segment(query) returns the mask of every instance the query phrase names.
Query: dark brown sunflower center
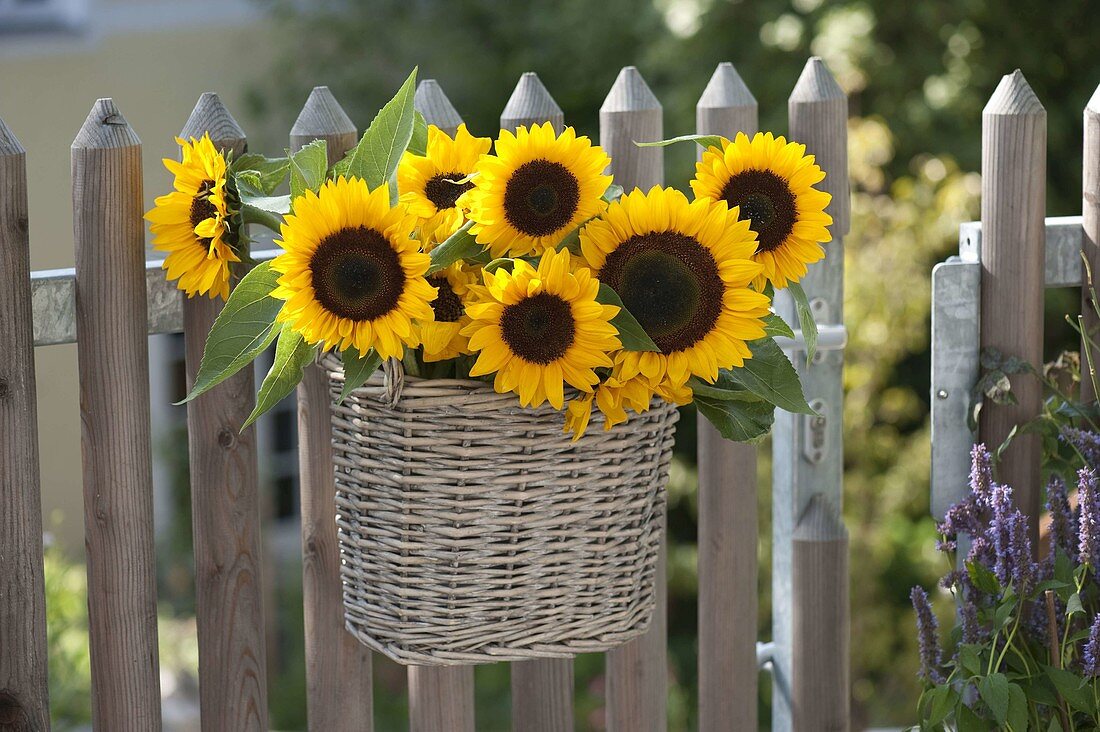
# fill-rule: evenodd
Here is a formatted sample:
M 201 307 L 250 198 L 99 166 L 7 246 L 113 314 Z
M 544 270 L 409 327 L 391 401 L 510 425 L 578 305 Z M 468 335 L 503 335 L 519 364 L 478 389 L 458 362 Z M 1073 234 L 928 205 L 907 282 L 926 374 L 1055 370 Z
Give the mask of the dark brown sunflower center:
M 376 230 L 360 226 L 340 230 L 322 239 L 311 258 L 310 267 L 315 297 L 326 310 L 340 317 L 358 321 L 372 320 L 394 309 L 405 287 L 405 275 L 398 255 L 385 237 Z
M 524 234 L 534 237 L 550 235 L 569 224 L 578 208 L 580 191 L 578 180 L 563 164 L 539 159 L 522 164 L 514 171 L 507 184 L 504 197 L 504 212 L 506 220 L 515 228 Z
M 795 197 L 786 181 L 773 172 L 766 170 L 746 170 L 731 177 L 722 190 L 720 195 L 730 207 L 738 206 L 740 210 L 740 219 L 750 219 L 750 228 L 757 233 L 759 241 L 759 251 L 766 252 L 774 250 L 782 244 L 792 232 L 797 213 Z
M 463 303 L 446 277 L 437 275 L 428 278 L 428 282 L 433 286 L 438 288 L 437 298 L 432 303 L 436 322 L 457 322 L 464 312 Z
M 204 221 L 217 215 L 218 211 L 214 204 L 209 201 L 209 194 L 215 184 L 213 180 L 206 180 L 200 185 L 198 190 L 192 199 L 189 217 L 192 228 L 196 227 Z
M 463 179 L 467 174 L 455 171 L 435 175 L 425 183 L 425 196 L 441 211 L 455 207 L 458 198 L 465 192 L 474 186 L 470 181 L 459 184 L 451 182 Z
M 500 323 L 503 339 L 513 353 L 532 363 L 548 364 L 563 356 L 574 341 L 576 328 L 570 304 L 559 296 L 543 292 L 506 307 L 503 312 Z
M 627 309 L 639 322 L 664 354 L 684 350 L 703 338 L 712 330 L 721 312 L 724 285 L 712 254 L 694 238 L 675 231 L 666 231 L 633 236 L 624 242 L 608 256 L 597 277 L 618 293 Z

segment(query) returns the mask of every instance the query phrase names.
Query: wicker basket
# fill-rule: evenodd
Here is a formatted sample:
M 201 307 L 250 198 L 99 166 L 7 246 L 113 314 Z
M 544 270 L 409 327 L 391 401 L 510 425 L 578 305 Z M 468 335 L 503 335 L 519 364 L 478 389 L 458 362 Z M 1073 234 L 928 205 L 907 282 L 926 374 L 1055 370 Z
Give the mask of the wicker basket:
M 646 631 L 654 608 L 654 579 L 663 526 L 664 498 L 678 412 L 664 402 L 606 433 L 597 414 L 589 433 L 575 443 L 562 433 L 562 414 L 549 408 L 520 409 L 514 394 L 498 394 L 482 381 L 405 379 L 394 361 L 332 411 L 337 514 L 347 628 L 364 644 L 406 665 L 467 664 L 571 655 L 610 649 Z M 340 362 L 331 356 L 325 360 L 335 399 L 344 383 Z

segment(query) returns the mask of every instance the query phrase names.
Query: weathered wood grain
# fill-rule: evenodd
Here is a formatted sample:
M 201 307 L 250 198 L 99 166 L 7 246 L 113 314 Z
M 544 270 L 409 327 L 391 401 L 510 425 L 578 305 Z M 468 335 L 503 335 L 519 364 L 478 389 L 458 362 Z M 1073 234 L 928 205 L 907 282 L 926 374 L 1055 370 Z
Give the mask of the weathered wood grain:
M 526 72 L 521 77 L 501 115 L 500 124 L 502 129 L 513 130 L 520 126 L 526 126 L 551 122 L 555 130 L 560 133 L 564 128 L 564 116 L 563 111 L 534 72 Z
M 152 485 L 141 153 L 141 142 L 110 98 L 97 100 L 72 145 L 72 158 L 78 362 L 80 389 L 93 720 L 96 729 L 142 732 L 161 729 Z
M 850 726 L 849 648 L 848 537 L 837 507 L 819 493 L 811 499 L 793 534 L 793 644 L 796 656 L 792 677 L 793 699 L 792 721 L 794 730 L 810 732 L 847 732 Z
M 36 394 L 30 281 L 27 190 L 25 151 L 11 130 L 0 119 L 0 243 L 0 359 L 0 561 L 4 568 L 0 573 L 0 671 L 0 730 L 19 732 L 49 729 L 43 553 Z
M 699 503 L 698 508 L 698 618 L 699 726 L 709 732 L 757 729 L 758 675 L 756 663 L 757 621 L 757 459 L 755 446 L 725 440 L 705 417 L 697 415 Z M 732 140 L 738 131 L 752 136 L 758 129 L 758 104 L 732 64 L 725 62 L 718 65 L 696 106 L 696 131 L 700 134 L 718 134 Z
M 982 158 L 980 348 L 994 348 L 1041 368 L 1043 361 L 1043 330 L 1046 170 L 1046 112 L 1019 70 L 1003 78 L 983 111 Z M 1039 435 L 1018 433 L 998 466 L 998 479 L 1013 487 L 1016 503 L 1029 518 L 1032 546 L 1038 549 L 1038 526 L 1041 499 Z M 1042 396 L 1039 382 L 1030 375 L 1010 376 L 1017 405 L 985 405 L 979 418 L 979 439 L 995 450 L 1015 426 L 1039 414 Z
M 642 636 L 606 654 L 607 728 L 613 732 L 640 732 L 665 729 L 667 717 L 667 541 L 667 536 L 663 538 L 655 587 L 657 604 L 650 627 Z M 628 191 L 638 188 L 645 190 L 664 182 L 663 148 L 643 148 L 633 145 L 634 139 L 640 142 L 663 139 L 663 114 L 661 106 L 635 68 L 627 67 L 622 70 L 600 111 L 600 144 L 612 154 L 610 169 L 616 183 Z
M 410 732 L 472 732 L 475 728 L 474 679 L 472 666 L 411 666 L 408 668 Z
M 239 431 L 254 407 L 254 371 L 247 367 L 187 405 L 188 436 L 196 590 L 196 614 L 199 649 L 199 683 L 201 718 L 204 729 L 267 730 L 266 656 L 263 608 L 260 501 L 258 483 L 255 426 Z M 246 135 L 215 93 L 202 94 L 179 136 L 196 139 L 208 132 L 215 147 L 238 156 L 246 150 Z M 199 368 L 207 335 L 224 302 L 197 295 L 183 300 L 187 389 L 192 389 Z
M 517 732 L 570 732 L 574 727 L 573 702 L 574 674 L 573 659 L 539 659 L 528 662 L 511 664 L 511 676 L 513 729 Z M 564 116 L 559 106 L 534 72 L 526 72 L 521 78 L 501 115 L 500 124 L 502 129 L 514 130 L 520 126 L 529 126 L 551 122 L 558 131 L 564 129 Z
M 305 622 L 308 722 L 311 732 L 368 732 L 373 726 L 371 653 L 344 629 L 340 560 L 335 517 L 335 487 L 331 441 L 331 415 L 327 374 L 317 365 L 308 366 L 297 392 Z M 316 139 L 326 140 L 330 165 L 339 160 L 357 141 L 356 128 L 326 86 L 313 89 L 290 133 L 290 147 L 295 151 Z
M 417 87 L 414 97 L 414 108 L 423 115 L 428 124 L 436 126 L 453 138 L 458 128 L 463 122 L 461 117 L 444 92 L 438 82 L 434 79 L 424 79 Z
M 1098 87 L 1086 106 L 1083 114 L 1084 120 L 1082 218 L 1083 231 L 1082 250 L 1092 271 L 1092 289 L 1100 289 L 1100 87 Z M 1093 342 L 1100 343 L 1100 323 L 1087 283 L 1082 289 L 1082 310 L 1086 330 Z M 1091 401 L 1097 398 L 1092 379 L 1088 375 L 1088 362 L 1082 342 L 1081 363 L 1082 374 L 1081 395 L 1083 400 Z M 1096 368 L 1100 370 L 1100 351 L 1094 348 L 1092 355 Z M 1100 373 L 1097 378 L 1100 382 Z

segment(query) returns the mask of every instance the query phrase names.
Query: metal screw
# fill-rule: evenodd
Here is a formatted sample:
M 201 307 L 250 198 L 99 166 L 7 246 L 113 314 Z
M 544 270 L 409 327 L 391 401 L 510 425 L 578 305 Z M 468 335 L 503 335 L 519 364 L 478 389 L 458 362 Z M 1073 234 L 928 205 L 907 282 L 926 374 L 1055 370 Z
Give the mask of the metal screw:
M 941 389 L 937 391 L 936 395 L 938 399 L 943 400 L 947 399 L 949 395 L 948 390 Z

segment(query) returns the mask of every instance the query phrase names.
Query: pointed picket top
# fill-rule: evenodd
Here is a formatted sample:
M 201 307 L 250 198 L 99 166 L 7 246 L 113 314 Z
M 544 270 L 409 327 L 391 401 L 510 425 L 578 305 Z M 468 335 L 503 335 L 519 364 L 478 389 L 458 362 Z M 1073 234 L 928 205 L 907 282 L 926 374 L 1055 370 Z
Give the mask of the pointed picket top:
M 517 126 L 539 124 L 550 121 L 558 132 L 564 128 L 564 113 L 545 87 L 535 72 L 526 72 L 521 77 L 502 113 L 500 120 L 502 129 L 514 130 Z
M 758 106 L 756 99 L 736 70 L 733 64 L 729 62 L 721 62 L 716 68 L 697 104 L 697 109 L 732 109 Z
M 661 110 L 662 106 L 635 66 L 626 66 L 619 73 L 612 87 L 600 108 L 600 113 L 637 111 L 642 110 Z
M 1100 116 L 1100 87 L 1099 85 L 1086 105 L 1085 110 L 1086 114 L 1094 116 Z
M 1000 115 L 1045 115 L 1045 109 L 1026 80 L 1019 68 L 1012 73 L 1004 76 L 1000 82 L 983 110 L 983 114 Z
M 357 130 L 354 124 L 337 101 L 327 86 L 318 86 L 313 89 L 293 126 L 290 134 L 294 138 L 317 138 L 343 134 L 356 134 Z
M 243 151 L 246 140 L 246 134 L 215 92 L 204 92 L 198 100 L 190 116 L 180 132 L 181 138 L 201 138 L 203 134 L 208 133 L 215 146 L 227 150 L 233 149 L 237 154 Z
M 820 57 L 810 57 L 807 62 L 789 98 L 789 102 L 811 102 L 838 99 L 846 100 L 846 95 Z
M 436 126 L 453 137 L 463 121 L 460 115 L 435 79 L 424 79 L 417 86 L 414 97 L 414 108 L 422 114 L 428 124 Z
M 1 118 L 0 121 L 0 156 L 7 156 L 24 154 L 25 150 L 22 146 L 12 130 L 6 124 Z
M 140 145 L 141 141 L 122 115 L 111 98 L 101 98 L 94 103 L 87 117 L 72 144 L 72 148 L 77 149 L 85 148 L 98 149 L 119 148 Z

